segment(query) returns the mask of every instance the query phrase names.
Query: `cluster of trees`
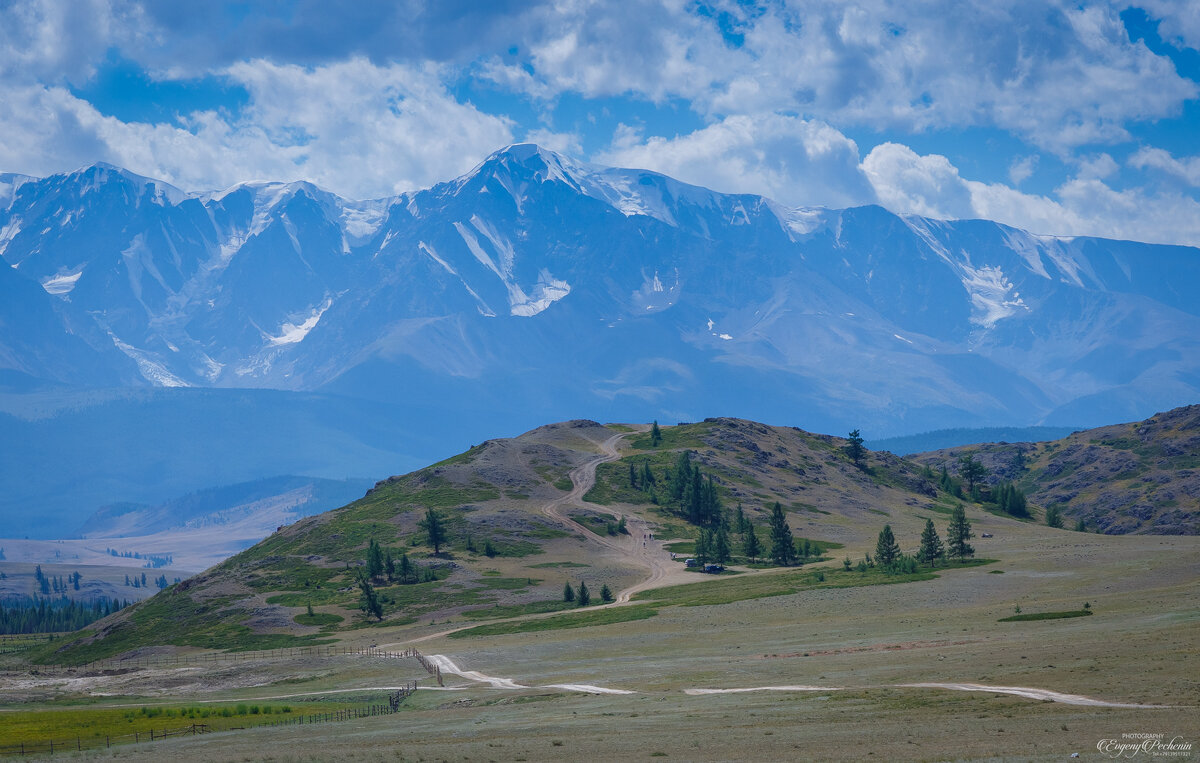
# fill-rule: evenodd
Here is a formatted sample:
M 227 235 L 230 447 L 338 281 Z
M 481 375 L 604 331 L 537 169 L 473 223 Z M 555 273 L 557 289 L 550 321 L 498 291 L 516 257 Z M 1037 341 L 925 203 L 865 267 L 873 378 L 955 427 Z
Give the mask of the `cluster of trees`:
M 569 581 L 564 583 L 563 596 L 563 602 L 572 603 L 580 607 L 585 607 L 591 605 L 591 593 L 584 581 L 580 581 L 579 586 L 577 590 L 572 587 Z M 612 602 L 614 599 L 613 593 L 607 584 L 604 584 L 600 592 L 601 600 L 606 603 Z
M 72 601 L 65 596 L 55 598 L 32 597 L 0 606 L 0 634 L 24 634 L 75 631 L 129 605 L 129 601 L 120 601 L 113 599 L 99 598 L 91 602 Z
M 47 596 L 51 594 L 64 594 L 71 589 L 79 591 L 81 587 L 80 582 L 82 576 L 77 570 L 64 578 L 60 576 L 46 576 L 39 564 L 35 568 L 35 578 L 42 596 Z
M 436 572 L 430 567 L 417 564 L 410 559 L 407 552 L 401 551 L 397 558 L 391 548 L 385 549 L 374 539 L 370 539 L 364 564 L 355 570 L 354 578 L 361 592 L 360 609 L 369 616 L 375 617 L 381 622 L 383 618 L 383 600 L 376 589 L 376 585 L 385 583 L 407 585 L 437 580 Z
M 629 464 L 629 486 L 646 494 L 651 503 L 673 505 L 677 514 L 694 525 L 715 529 L 722 520 L 722 504 L 712 477 L 704 475 L 699 466 L 691 462 L 691 451 L 680 451 L 674 468 L 666 467 L 662 483 L 652 469 L 649 460 L 643 460 L 639 467 L 632 459 Z
M 947 465 L 943 465 L 937 484 L 942 491 L 961 499 L 969 498 L 978 503 L 993 503 L 1002 511 L 1012 516 L 1026 518 L 1030 516 L 1025 493 L 1011 482 L 1001 482 L 989 488 L 983 481 L 989 472 L 986 466 L 976 459 L 974 453 L 966 453 L 959 457 L 956 463 L 958 478 L 953 477 L 949 472 Z
M 394 556 L 392 549 L 385 549 L 375 540 L 371 538 L 367 550 L 364 573 L 368 581 L 404 584 L 411 584 L 436 580 L 436 575 L 431 568 L 414 563 L 405 552 L 401 551 L 399 557 Z
M 125 576 L 125 585 L 136 588 L 147 587 L 147 578 L 146 573 L 142 573 L 140 576 L 135 575 L 131 578 L 127 573 Z
M 932 519 L 928 519 L 921 535 L 919 548 L 915 554 L 909 555 L 902 552 L 890 525 L 885 525 L 878 535 L 874 560 L 868 555 L 859 563 L 858 570 L 863 571 L 872 566 L 878 566 L 888 573 L 916 573 L 919 564 L 935 567 L 946 561 L 947 557 L 962 561 L 974 555 L 974 549 L 968 541 L 973 536 L 970 523 L 966 516 L 964 507 L 960 504 L 953 511 L 947 530 L 947 541 L 944 545 Z M 852 561 L 847 557 L 843 563 L 847 570 L 851 569 Z
M 114 557 L 147 560 L 147 563 L 143 566 L 149 568 L 159 568 L 169 566 L 173 563 L 173 555 L 162 555 L 148 554 L 144 555 L 139 552 L 126 551 L 120 552 L 111 548 L 105 549 L 109 555 Z

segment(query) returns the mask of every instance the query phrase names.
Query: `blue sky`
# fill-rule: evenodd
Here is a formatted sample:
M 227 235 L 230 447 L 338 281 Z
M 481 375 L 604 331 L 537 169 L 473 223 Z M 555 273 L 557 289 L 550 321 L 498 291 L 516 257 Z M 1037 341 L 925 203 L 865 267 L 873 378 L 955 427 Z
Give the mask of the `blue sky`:
M 869 203 L 940 218 L 987 217 L 1042 233 L 1105 236 L 1200 246 L 1200 3 L 1172 0 L 1094 2 L 893 0 L 626 0 L 622 2 L 506 0 L 420 0 L 140 2 L 133 0 L 0 0 L 0 170 L 42 176 L 105 160 L 193 191 L 220 189 L 244 180 L 307 180 L 351 198 L 377 197 L 428 186 L 463 173 L 503 144 L 527 140 L 597 163 L 650 168 L 721 191 L 761 193 L 784 204 L 839 207 Z

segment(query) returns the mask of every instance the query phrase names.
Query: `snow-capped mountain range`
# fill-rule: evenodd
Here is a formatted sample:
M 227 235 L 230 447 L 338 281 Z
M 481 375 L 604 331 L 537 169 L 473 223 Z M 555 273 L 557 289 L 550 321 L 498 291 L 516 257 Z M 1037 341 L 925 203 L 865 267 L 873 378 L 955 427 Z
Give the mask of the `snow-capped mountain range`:
M 0 367 L 33 378 L 80 386 L 260 387 L 320 391 L 450 409 L 523 411 L 532 423 L 582 415 L 671 420 L 726 413 L 839 433 L 852 425 L 879 436 L 951 426 L 1109 423 L 1200 400 L 1200 249 L 1034 234 L 988 221 L 944 221 L 894 214 L 878 207 L 792 209 L 758 196 L 721 194 L 648 171 L 595 167 L 525 143 L 497 151 L 468 174 L 430 189 L 381 200 L 349 201 L 307 183 L 242 183 L 224 191 L 192 194 L 106 164 L 41 179 L 0 174 L 0 301 Z

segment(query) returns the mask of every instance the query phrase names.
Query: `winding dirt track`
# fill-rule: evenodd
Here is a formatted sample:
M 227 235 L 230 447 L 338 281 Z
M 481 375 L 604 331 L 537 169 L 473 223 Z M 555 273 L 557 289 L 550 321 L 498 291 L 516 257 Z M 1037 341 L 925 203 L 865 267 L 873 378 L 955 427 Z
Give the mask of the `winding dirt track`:
M 661 540 L 645 540 L 650 532 L 648 525 L 641 517 L 584 501 L 584 495 L 595 486 L 597 466 L 619 459 L 618 443 L 627 435 L 617 434 L 600 443 L 602 453 L 573 469 L 569 474 L 574 487 L 567 494 L 544 505 L 542 511 L 549 517 L 581 533 L 592 541 L 617 552 L 633 564 L 647 568 L 649 574 L 645 579 L 619 592 L 615 598 L 615 604 L 628 603 L 634 594 L 658 586 L 672 569 Z M 598 535 L 564 514 L 563 508 L 570 505 L 578 506 L 613 515 L 618 519 L 625 518 L 629 535 L 624 537 L 611 537 Z

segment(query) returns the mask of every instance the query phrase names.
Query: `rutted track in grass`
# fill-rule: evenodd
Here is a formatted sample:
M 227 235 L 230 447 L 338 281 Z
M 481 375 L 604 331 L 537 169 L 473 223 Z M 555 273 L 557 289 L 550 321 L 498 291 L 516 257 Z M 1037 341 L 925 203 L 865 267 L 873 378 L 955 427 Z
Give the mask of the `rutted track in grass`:
M 758 692 L 822 692 L 889 688 L 912 689 L 936 689 L 975 692 L 988 692 L 1071 705 L 1131 709 L 1172 709 L 1170 705 L 1150 705 L 1114 702 L 1078 695 L 1031 687 L 994 686 L 974 683 L 909 683 L 855 687 L 787 685 L 729 688 L 687 688 L 682 693 L 693 696 Z M 513 679 L 490 676 L 478 671 L 461 669 L 451 658 L 444 655 L 429 655 L 428 658 L 440 667 L 443 675 L 456 675 L 477 683 L 486 683 L 495 688 L 502 689 L 557 688 L 593 694 L 634 694 L 638 691 L 582 684 L 550 684 L 534 687 L 519 684 Z

